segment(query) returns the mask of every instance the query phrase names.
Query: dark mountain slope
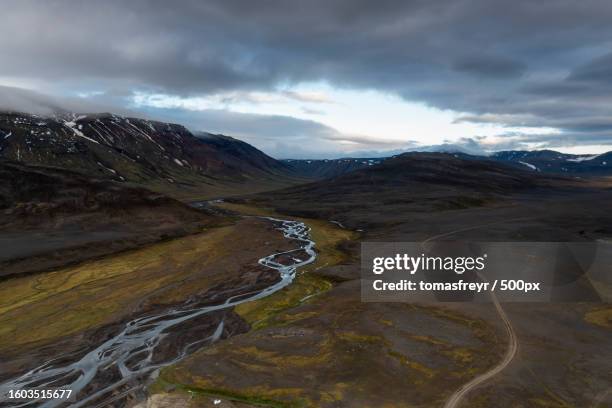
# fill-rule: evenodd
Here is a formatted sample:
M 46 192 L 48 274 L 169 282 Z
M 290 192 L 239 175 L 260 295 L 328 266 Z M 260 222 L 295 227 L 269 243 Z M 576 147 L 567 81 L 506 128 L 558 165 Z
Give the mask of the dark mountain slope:
M 518 169 L 506 164 L 479 159 L 474 156 L 467 158 L 451 154 L 437 153 L 406 153 L 386 160 L 379 164 L 367 168 L 359 169 L 331 179 L 283 190 L 287 192 L 305 190 L 322 190 L 351 192 L 362 189 L 375 190 L 384 190 L 390 187 L 402 189 L 443 189 L 447 191 L 468 189 L 474 192 L 491 193 L 495 192 L 507 193 L 546 184 L 560 178 L 553 176 L 544 176 L 536 177 L 526 169 Z
M 545 191 L 550 196 L 554 196 L 555 192 L 573 188 L 573 180 L 557 176 L 546 176 L 488 160 L 466 159 L 453 154 L 431 153 L 408 153 L 386 160 L 378 165 L 354 171 L 338 177 L 268 193 L 264 196 L 254 196 L 253 200 L 262 204 L 271 206 L 284 213 L 328 219 L 340 220 L 354 227 L 358 226 L 399 222 L 413 214 L 423 212 L 459 210 L 477 207 L 498 205 L 520 195 L 532 195 Z
M 213 148 L 223 159 L 226 165 L 236 169 L 242 169 L 243 174 L 253 173 L 255 169 L 260 172 L 274 176 L 290 174 L 290 167 L 281 161 L 276 160 L 247 143 L 231 137 L 222 135 L 216 135 L 202 132 L 195 134 L 204 144 Z
M 612 152 L 595 155 L 582 155 L 566 154 L 551 150 L 521 151 L 502 151 L 487 155 L 477 155 L 459 151 L 424 151 L 412 152 L 416 154 L 439 153 L 448 153 L 457 158 L 501 162 L 517 169 L 543 173 L 556 174 L 567 176 L 590 177 L 612 176 Z M 282 160 L 299 175 L 313 179 L 333 178 L 356 170 L 374 165 L 391 158 L 356 158 L 325 160 Z
M 510 163 L 516 166 L 539 172 L 581 176 L 608 176 L 612 175 L 612 152 L 609 152 L 597 155 L 580 155 L 566 154 L 550 150 L 540 150 L 538 151 L 503 151 L 494 153 L 489 157 L 493 160 Z
M 217 222 L 215 218 L 175 200 L 154 192 L 107 180 L 97 179 L 60 169 L 30 166 L 0 159 L 0 248 L 0 277 L 18 273 L 30 272 L 134 247 L 161 239 L 199 231 L 205 226 Z
M 288 159 L 282 161 L 298 174 L 305 177 L 313 179 L 321 179 L 337 177 L 352 171 L 378 164 L 387 159 L 375 158 L 345 158 L 341 159 L 306 160 L 296 160 Z
M 229 195 L 235 190 L 260 191 L 268 188 L 286 186 L 294 182 L 292 171 L 286 166 L 245 143 L 227 137 L 207 135 L 200 139 L 180 125 L 102 114 L 83 115 L 63 114 L 50 118 L 18 113 L 1 113 L 0 118 L 0 156 L 24 163 L 69 169 L 90 176 L 125 182 L 135 183 L 155 190 L 183 197 L 193 195 L 200 197 L 213 196 L 221 192 Z

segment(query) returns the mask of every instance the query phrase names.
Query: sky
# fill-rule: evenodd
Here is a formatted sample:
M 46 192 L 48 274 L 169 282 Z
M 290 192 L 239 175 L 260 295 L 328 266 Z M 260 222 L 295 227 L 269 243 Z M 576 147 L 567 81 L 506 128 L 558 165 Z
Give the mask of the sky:
M 53 104 L 74 110 L 107 111 L 181 123 L 192 130 L 226 134 L 245 140 L 277 158 L 313 158 L 384 154 L 432 145 L 451 144 L 475 151 L 548 148 L 571 153 L 598 153 L 612 149 L 612 2 L 605 0 L 557 0 L 521 1 L 471 0 L 411 1 L 327 0 L 295 1 L 203 0 L 61 1 L 3 0 L 0 21 L 0 109 L 44 110 Z

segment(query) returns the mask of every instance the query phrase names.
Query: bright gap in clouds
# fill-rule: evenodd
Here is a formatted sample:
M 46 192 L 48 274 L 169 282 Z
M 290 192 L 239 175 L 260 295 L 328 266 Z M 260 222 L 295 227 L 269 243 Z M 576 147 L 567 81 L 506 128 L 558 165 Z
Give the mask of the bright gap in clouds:
M 375 91 L 337 89 L 325 84 L 309 84 L 288 88 L 281 88 L 271 92 L 230 92 L 202 97 L 183 97 L 159 94 L 135 93 L 133 103 L 135 108 L 149 107 L 193 111 L 202 111 L 212 109 L 223 109 L 231 112 L 262 115 L 278 115 L 319 122 L 347 136 L 347 140 L 337 140 L 338 151 L 364 150 L 364 145 L 354 143 L 349 139 L 371 140 L 374 147 L 376 141 L 383 143 L 390 149 L 394 149 L 450 143 L 465 138 L 480 137 L 479 142 L 486 148 L 489 143 L 492 147 L 500 140 L 498 136 L 505 135 L 511 132 L 549 134 L 554 134 L 558 130 L 549 128 L 508 128 L 500 124 L 486 123 L 455 122 L 463 113 L 429 107 L 419 103 L 409 102 L 396 96 Z
M 577 146 L 561 147 L 556 148 L 552 149 L 562 153 L 573 154 L 585 155 L 592 154 L 599 154 L 604 153 L 610 151 L 610 145 L 575 145 Z

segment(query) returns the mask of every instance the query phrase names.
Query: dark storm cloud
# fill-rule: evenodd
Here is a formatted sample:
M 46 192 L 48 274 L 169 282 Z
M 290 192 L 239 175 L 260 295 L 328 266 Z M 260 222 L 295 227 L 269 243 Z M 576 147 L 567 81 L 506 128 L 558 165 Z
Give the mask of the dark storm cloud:
M 305 81 L 324 81 L 338 87 L 381 90 L 440 108 L 466 112 L 474 122 L 486 114 L 511 127 L 529 115 L 529 126 L 552 126 L 581 135 L 590 128 L 612 133 L 610 123 L 612 55 L 610 48 L 612 36 L 612 2 L 605 0 L 520 0 L 516 1 L 468 0 L 423 1 L 315 0 L 311 1 L 187 0 L 171 2 L 158 0 L 54 1 L 26 1 L 3 1 L 0 17 L 0 76 L 45 81 L 52 87 L 85 90 L 125 89 L 181 95 L 203 95 L 223 91 L 268 90 Z
M 605 83 L 608 87 L 612 87 L 612 53 L 602 56 L 578 68 L 572 72 L 570 79 L 580 81 L 587 81 L 591 82 Z
M 500 57 L 481 55 L 475 55 L 473 56 L 465 56 L 456 62 L 455 67 L 456 70 L 471 74 L 478 77 L 493 78 L 516 78 L 522 75 L 526 68 L 525 64 L 512 60 Z

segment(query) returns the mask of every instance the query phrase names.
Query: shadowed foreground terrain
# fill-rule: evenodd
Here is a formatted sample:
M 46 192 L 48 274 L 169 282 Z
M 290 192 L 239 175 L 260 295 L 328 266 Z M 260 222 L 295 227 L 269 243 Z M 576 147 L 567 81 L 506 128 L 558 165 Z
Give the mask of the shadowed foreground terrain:
M 241 204 L 218 204 L 225 208 L 245 213 L 268 211 L 339 222 L 357 233 L 334 245 L 344 255 L 333 262 L 308 271 L 306 275 L 330 283 L 319 295 L 305 298 L 299 305 L 289 305 L 249 332 L 196 353 L 174 367 L 163 369 L 148 401 L 156 406 L 212 406 L 215 399 L 220 401 L 217 406 L 334 407 L 392 406 L 440 407 L 456 389 L 500 362 L 507 346 L 508 336 L 493 305 L 464 303 L 410 304 L 360 302 L 359 241 L 422 241 L 427 239 L 458 240 L 586 241 L 609 238 L 612 233 L 612 191 L 570 179 L 554 177 L 535 177 L 527 172 L 496 164 L 462 160 L 446 155 L 409 155 L 329 180 L 249 198 Z M 612 381 L 610 359 L 610 317 L 612 310 L 605 304 L 508 303 L 503 305 L 519 341 L 519 352 L 507 368 L 484 385 L 469 393 L 461 403 L 461 407 L 603 407 L 610 402 L 606 393 Z M 329 230 L 340 227 L 328 222 Z
M 50 272 L 6 280 L 0 286 L 0 381 L 22 374 L 55 357 L 53 364 L 65 364 L 76 361 L 93 348 L 122 330 L 126 322 L 137 317 L 171 310 L 180 305 L 188 305 L 191 309 L 201 305 L 222 303 L 228 297 L 266 287 L 279 280 L 278 274 L 257 264 L 258 259 L 271 253 L 285 251 L 293 247 L 268 221 L 250 218 L 238 221 L 234 224 L 213 228 L 205 232 L 176 239 Z M 210 335 L 223 322 L 221 338 L 247 330 L 249 325 L 229 308 L 189 320 L 166 332 L 161 343 L 155 348 L 154 361 L 163 361 L 175 358 L 175 354 L 185 345 Z M 107 367 L 99 371 L 89 390 L 100 389 L 118 379 L 117 367 Z M 243 249 L 237 252 L 232 249 L 234 245 Z
M 58 169 L 30 166 L 0 160 L 0 176 L 3 181 L 0 191 L 0 244 L 2 248 L 0 255 L 0 277 L 6 278 L 12 275 L 34 272 L 118 251 L 140 246 L 147 243 L 196 232 L 217 221 L 213 217 L 165 196 L 141 188 L 131 187 L 110 181 L 101 180 Z
M 327 180 L 223 202 L 202 202 L 195 208 L 145 190 L 62 171 L 4 163 L 1 169 L 14 182 L 2 190 L 4 234 L 25 234 L 23 239 L 51 242 L 48 233 L 67 239 L 71 230 L 81 239 L 94 239 L 107 227 L 129 244 L 133 230 L 156 241 L 177 227 L 181 237 L 43 272 L 17 275 L 32 264 L 11 261 L 12 278 L 0 283 L 0 379 L 12 378 L 55 356 L 61 356 L 54 364 L 70 363 L 113 336 L 131 319 L 177 308 L 216 304 L 238 293 L 247 293 L 265 288 L 279 279 L 278 275 L 257 265 L 258 258 L 293 248 L 267 220 L 239 215 L 291 218 L 309 225 L 318 255 L 315 263 L 301 269 L 293 283 L 272 295 L 194 319 L 171 330 L 154 353 L 155 361 L 166 361 L 187 345 L 207 338 L 221 326 L 219 340 L 148 377 L 118 388 L 109 396 L 115 406 L 160 407 L 441 407 L 458 388 L 500 363 L 508 344 L 508 332 L 492 304 L 452 303 L 366 303 L 360 297 L 360 241 L 485 240 L 510 241 L 581 241 L 608 240 L 612 234 L 612 192 L 604 180 L 591 181 L 536 174 L 502 164 L 439 154 L 407 154 Z M 460 401 L 462 407 L 524 407 L 604 407 L 611 378 L 610 307 L 604 304 L 508 303 L 503 306 L 517 336 L 519 353 L 501 372 Z M 100 371 L 85 392 L 92 392 L 121 378 L 115 367 Z M 75 259 L 68 247 L 60 247 L 61 259 Z M 24 259 L 44 259 L 46 268 L 53 257 L 43 254 Z

